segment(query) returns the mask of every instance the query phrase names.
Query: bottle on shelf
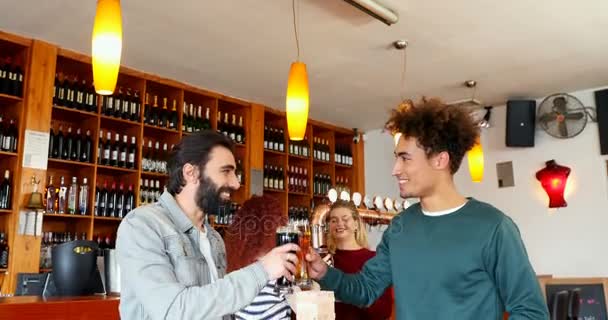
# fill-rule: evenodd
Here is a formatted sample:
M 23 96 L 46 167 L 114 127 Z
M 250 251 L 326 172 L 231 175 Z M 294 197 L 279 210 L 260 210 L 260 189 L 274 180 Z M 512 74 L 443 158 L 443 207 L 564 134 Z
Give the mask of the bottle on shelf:
M 70 186 L 68 187 L 67 192 L 67 213 L 73 215 L 77 213 L 77 208 L 78 190 L 77 177 L 72 177 L 72 181 Z
M 9 249 L 8 240 L 6 235 L 4 232 L 0 232 L 0 268 L 6 269 L 8 266 Z
M 45 195 L 45 204 L 46 212 L 49 213 L 56 213 L 57 211 L 57 195 L 58 191 L 57 189 L 53 184 L 53 177 L 52 174 L 49 178 L 49 182 L 47 185 Z
M 82 186 L 81 184 L 79 188 L 78 199 L 78 213 L 81 215 L 87 215 L 89 214 L 88 210 L 89 206 L 88 207 L 89 201 L 89 192 L 88 181 L 86 177 L 83 179 Z
M 57 196 L 57 213 L 61 214 L 65 214 L 66 212 L 67 196 L 67 187 L 65 184 L 65 180 L 64 176 L 60 176 L 60 181 L 59 190 Z
M 3 181 L 0 184 L 0 209 L 11 209 L 12 191 L 12 185 L 10 177 L 10 171 L 5 169 Z

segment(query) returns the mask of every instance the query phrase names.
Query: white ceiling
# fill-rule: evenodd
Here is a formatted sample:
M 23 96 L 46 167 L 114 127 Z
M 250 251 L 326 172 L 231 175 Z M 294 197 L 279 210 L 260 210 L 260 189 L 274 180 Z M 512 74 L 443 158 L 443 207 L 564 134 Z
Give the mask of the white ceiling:
M 300 0 L 300 27 L 302 59 L 308 65 L 311 96 L 311 117 L 343 126 L 368 129 L 381 127 L 390 109 L 400 101 L 402 53 L 391 48 L 391 43 L 399 38 L 409 40 L 405 96 L 417 98 L 423 95 L 441 97 L 447 101 L 469 98 L 472 92 L 461 85 L 464 80 L 474 79 L 479 82 L 476 97 L 486 103 L 501 104 L 508 98 L 523 97 L 537 98 L 552 93 L 608 85 L 608 0 L 499 1 L 477 0 L 451 1 L 441 0 L 384 0 L 400 15 L 400 22 L 390 27 L 370 17 L 341 0 Z M 284 96 L 289 65 L 296 56 L 290 0 L 193 0 L 171 1 L 149 0 L 122 0 L 124 30 L 123 61 L 125 65 L 284 110 Z M 90 52 L 90 35 L 95 9 L 95 0 L 0 0 L 0 29 L 44 40 L 85 53 Z

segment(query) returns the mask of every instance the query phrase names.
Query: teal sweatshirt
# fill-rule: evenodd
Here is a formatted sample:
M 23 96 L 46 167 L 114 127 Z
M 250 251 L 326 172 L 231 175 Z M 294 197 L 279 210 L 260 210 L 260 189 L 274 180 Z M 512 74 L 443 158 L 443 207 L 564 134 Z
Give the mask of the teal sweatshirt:
M 548 310 L 534 271 L 530 263 L 518 229 L 512 220 L 493 206 L 471 198 L 463 207 L 452 213 L 441 216 L 424 216 L 419 203 L 413 205 L 393 219 L 377 249 L 377 255 L 367 262 L 360 273 L 349 275 L 331 267 L 320 282 L 323 288 L 334 291 L 338 300 L 360 306 L 370 306 L 391 283 L 394 287 L 397 320 L 459 320 L 502 319 L 504 311 L 509 311 L 511 320 L 528 319 L 549 319 Z

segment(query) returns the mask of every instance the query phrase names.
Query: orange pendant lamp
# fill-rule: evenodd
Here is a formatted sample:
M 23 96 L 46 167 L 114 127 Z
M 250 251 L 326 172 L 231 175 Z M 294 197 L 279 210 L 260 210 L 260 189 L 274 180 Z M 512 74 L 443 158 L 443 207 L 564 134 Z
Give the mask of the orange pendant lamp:
M 303 140 L 306 132 L 307 123 L 309 108 L 309 93 L 308 80 L 306 66 L 304 63 L 298 61 L 291 63 L 288 79 L 286 103 L 286 107 L 288 131 L 290 140 Z
M 122 24 L 120 0 L 98 0 L 92 36 L 92 50 L 93 78 L 96 93 L 103 95 L 110 95 L 114 92 L 116 85 L 120 66 L 122 46 Z
M 306 132 L 307 123 L 309 108 L 309 90 L 306 64 L 299 61 L 300 51 L 298 33 L 296 19 L 296 0 L 292 0 L 292 5 L 294 28 L 295 37 L 297 48 L 297 60 L 291 64 L 288 79 L 286 97 L 286 107 L 288 134 L 290 140 L 299 141 L 303 140 Z
M 473 182 L 481 182 L 483 178 L 484 168 L 484 158 L 482 146 L 480 141 L 480 137 L 478 137 L 472 149 L 468 151 L 468 161 L 471 178 Z

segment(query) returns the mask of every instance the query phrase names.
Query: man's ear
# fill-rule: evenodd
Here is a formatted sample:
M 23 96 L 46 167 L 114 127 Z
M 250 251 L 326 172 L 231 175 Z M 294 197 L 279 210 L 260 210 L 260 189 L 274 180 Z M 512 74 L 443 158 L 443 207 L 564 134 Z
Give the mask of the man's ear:
M 432 165 L 435 169 L 440 170 L 449 169 L 450 165 L 450 157 L 448 152 L 447 151 L 443 151 L 432 157 L 431 162 Z
M 183 177 L 186 183 L 195 183 L 196 180 L 198 180 L 199 171 L 197 167 L 189 163 L 187 163 L 182 167 L 182 171 Z

